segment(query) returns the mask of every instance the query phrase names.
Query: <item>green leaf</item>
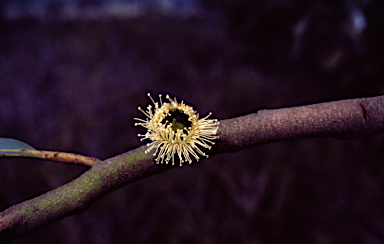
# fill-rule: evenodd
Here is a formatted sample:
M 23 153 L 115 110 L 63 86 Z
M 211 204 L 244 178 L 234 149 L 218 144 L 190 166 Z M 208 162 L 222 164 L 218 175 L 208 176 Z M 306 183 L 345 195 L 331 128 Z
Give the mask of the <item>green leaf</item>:
M 23 142 L 14 139 L 8 138 L 1 138 L 0 136 L 0 156 L 8 156 L 27 157 L 34 156 L 35 158 L 34 154 L 23 152 L 23 150 L 36 150 L 36 149 L 29 145 Z
M 1 138 L 0 136 L 0 150 L 13 149 L 21 149 L 32 150 L 36 150 L 36 149 L 29 145 L 25 143 L 14 139 L 8 138 Z

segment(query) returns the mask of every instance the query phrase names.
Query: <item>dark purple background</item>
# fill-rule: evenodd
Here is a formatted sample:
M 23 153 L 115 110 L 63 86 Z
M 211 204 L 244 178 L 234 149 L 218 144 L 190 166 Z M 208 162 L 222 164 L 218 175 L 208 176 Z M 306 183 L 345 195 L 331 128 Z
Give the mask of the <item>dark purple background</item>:
M 189 17 L 157 14 L 153 9 L 137 17 L 124 19 L 112 18 L 93 20 L 39 20 L 29 17 L 13 20 L 3 18 L 0 23 L 0 136 L 18 139 L 40 149 L 76 152 L 104 159 L 142 145 L 135 135 L 143 131 L 133 126 L 133 117 L 144 117 L 136 108 L 149 103 L 146 92 L 168 94 L 196 107 L 202 116 L 211 111 L 216 119 L 224 119 L 255 112 L 259 109 L 283 107 L 356 97 L 379 95 L 383 93 L 383 6 L 377 1 L 346 1 L 342 3 L 319 1 L 282 1 L 278 3 L 239 1 L 202 1 L 200 11 Z M 370 137 L 346 141 L 331 139 L 303 139 L 260 146 L 233 153 L 216 156 L 193 165 L 174 169 L 124 187 L 104 197 L 84 213 L 55 222 L 12 243 L 312 243 L 384 243 L 383 157 L 383 134 Z M 19 159 L 0 159 L 0 210 L 41 194 L 73 179 L 85 171 L 84 167 L 37 160 Z M 353 32 L 353 11 L 363 13 L 368 26 L 359 32 Z M 304 26 L 301 32 L 293 32 L 301 22 Z

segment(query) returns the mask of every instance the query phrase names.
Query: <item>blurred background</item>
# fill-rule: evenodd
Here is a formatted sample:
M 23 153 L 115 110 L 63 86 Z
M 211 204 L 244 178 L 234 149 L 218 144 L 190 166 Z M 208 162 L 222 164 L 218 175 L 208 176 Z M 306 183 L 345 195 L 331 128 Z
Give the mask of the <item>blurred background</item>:
M 270 109 L 383 94 L 384 35 L 384 3 L 379 0 L 309 1 L 277 0 L 273 1 L 231 0 L 74 0 L 70 1 L 58 0 L 3 0 L 0 4 L 0 136 L 18 139 L 39 149 L 75 152 L 104 159 L 143 145 L 135 135 L 143 131 L 133 126 L 133 117 L 144 117 L 136 108 L 150 103 L 146 94 L 169 94 L 193 106 L 203 115 L 213 112 L 213 118 L 225 119 L 256 112 L 260 109 Z M 384 243 L 383 150 L 384 135 L 379 135 L 346 141 L 326 138 L 302 139 L 259 146 L 234 153 L 221 154 L 192 165 L 177 168 L 121 188 L 99 200 L 84 213 L 57 221 L 13 242 L 18 244 L 29 243 L 225 243 Z M 2 159 L 0 163 L 0 211 L 71 181 L 86 171 L 86 167 L 27 159 Z

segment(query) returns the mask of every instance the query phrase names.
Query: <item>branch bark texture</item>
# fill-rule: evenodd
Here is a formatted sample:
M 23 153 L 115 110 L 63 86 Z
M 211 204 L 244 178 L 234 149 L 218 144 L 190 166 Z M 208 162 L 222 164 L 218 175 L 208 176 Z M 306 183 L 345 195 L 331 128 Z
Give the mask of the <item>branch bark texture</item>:
M 220 138 L 218 144 L 220 151 L 236 151 L 244 148 L 262 144 L 290 139 L 310 137 L 332 137 L 340 139 L 350 139 L 378 133 L 383 131 L 384 127 L 384 96 L 368 98 L 353 99 L 303 106 L 271 110 L 261 110 L 256 113 L 236 118 L 220 121 L 220 128 L 218 133 Z
M 290 139 L 309 137 L 333 137 L 341 139 L 348 139 L 371 135 L 384 131 L 384 96 L 370 98 L 352 99 L 297 107 L 269 110 L 261 110 L 253 114 L 220 121 L 220 127 L 218 131 L 219 138 L 212 154 L 237 151 L 252 146 Z M 13 206 L 0 213 L 0 242 L 4 243 L 24 235 L 53 221 L 85 211 L 91 204 L 110 192 L 126 184 L 145 178 L 173 167 L 155 165 L 153 155 L 148 155 L 144 153 L 146 145 L 117 156 L 97 163 L 89 170 L 73 181 L 35 198 Z

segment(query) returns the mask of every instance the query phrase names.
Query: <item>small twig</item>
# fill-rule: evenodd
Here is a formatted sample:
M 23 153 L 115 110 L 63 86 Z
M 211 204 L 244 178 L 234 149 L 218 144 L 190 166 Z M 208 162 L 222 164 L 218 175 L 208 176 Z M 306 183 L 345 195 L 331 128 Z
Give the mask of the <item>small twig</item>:
M 29 150 L 23 149 L 7 149 L 3 150 L 0 150 L 0 157 L 27 157 L 36 158 L 53 161 L 67 163 L 71 163 L 83 165 L 87 167 L 92 167 L 93 165 L 102 160 L 92 157 L 84 156 L 79 154 L 62 152 L 52 151 Z M 22 153 L 22 155 L 19 154 Z

